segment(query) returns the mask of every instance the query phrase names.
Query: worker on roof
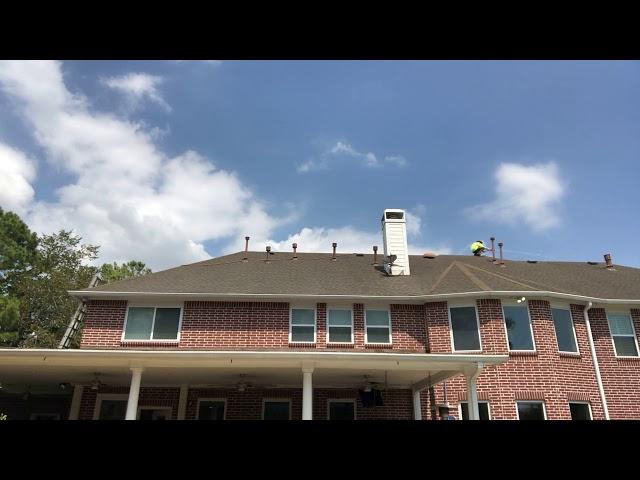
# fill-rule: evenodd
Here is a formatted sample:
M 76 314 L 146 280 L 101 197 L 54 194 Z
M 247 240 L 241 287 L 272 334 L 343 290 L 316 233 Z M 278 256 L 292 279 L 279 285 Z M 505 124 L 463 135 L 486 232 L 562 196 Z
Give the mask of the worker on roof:
M 476 240 L 475 242 L 471 244 L 471 250 L 474 256 L 481 256 L 482 254 L 486 249 L 485 245 L 484 245 L 482 240 Z

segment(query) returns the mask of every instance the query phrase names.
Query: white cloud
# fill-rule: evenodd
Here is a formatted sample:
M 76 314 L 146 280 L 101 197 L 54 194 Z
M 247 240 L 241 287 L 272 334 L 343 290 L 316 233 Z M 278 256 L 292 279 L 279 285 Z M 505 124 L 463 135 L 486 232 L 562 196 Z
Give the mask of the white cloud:
M 128 121 L 107 113 L 97 113 L 90 110 L 87 99 L 69 91 L 65 84 L 60 63 L 44 61 L 2 61 L 0 65 L 0 87 L 16 104 L 19 111 L 33 132 L 36 142 L 43 148 L 47 160 L 71 176 L 74 181 L 58 189 L 56 202 L 33 201 L 33 190 L 30 184 L 35 178 L 33 163 L 14 150 L 5 148 L 2 170 L 25 179 L 21 193 L 8 195 L 11 201 L 20 205 L 29 226 L 36 231 L 50 233 L 61 228 L 72 229 L 83 237 L 83 241 L 101 245 L 100 262 L 141 259 L 155 270 L 208 258 L 203 243 L 210 240 L 226 241 L 249 234 L 258 240 L 269 238 L 274 229 L 289 219 L 270 216 L 265 206 L 234 173 L 216 168 L 214 164 L 196 152 L 188 151 L 171 159 L 156 147 L 153 133 L 141 124 Z
M 131 110 L 138 108 L 142 101 L 145 99 L 157 104 L 167 111 L 171 111 L 171 107 L 166 102 L 157 87 L 164 82 L 162 77 L 141 73 L 130 73 L 125 76 L 101 78 L 100 80 L 102 84 L 125 95 L 129 104 Z
M 309 159 L 297 165 L 296 169 L 298 173 L 306 173 L 315 170 L 323 170 L 328 168 L 330 163 L 340 158 L 346 159 L 357 160 L 364 168 L 379 168 L 388 165 L 394 165 L 398 167 L 405 167 L 408 163 L 406 159 L 399 155 L 389 155 L 380 160 L 373 152 L 361 152 L 352 147 L 347 141 L 338 141 L 334 146 L 328 149 L 315 159 Z
M 471 207 L 466 210 L 468 214 L 479 220 L 484 219 L 515 225 L 523 223 L 535 231 L 543 231 L 556 226 L 560 224 L 560 218 L 556 210 L 560 200 L 564 194 L 565 188 L 560 178 L 560 172 L 555 162 L 527 166 L 514 163 L 502 163 L 495 174 L 496 186 L 496 197 L 492 202 Z
M 34 191 L 30 183 L 35 180 L 36 174 L 36 162 L 28 157 L 22 152 L 14 149 L 0 142 L 0 205 L 3 209 L 13 211 L 21 215 L 25 213 L 26 209 L 33 199 L 34 195 Z

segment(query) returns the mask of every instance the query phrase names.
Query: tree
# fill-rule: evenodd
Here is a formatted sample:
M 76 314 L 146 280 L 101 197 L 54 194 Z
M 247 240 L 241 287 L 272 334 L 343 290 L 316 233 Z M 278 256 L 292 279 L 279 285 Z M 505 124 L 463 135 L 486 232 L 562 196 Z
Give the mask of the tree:
M 119 266 L 117 262 L 103 264 L 100 270 L 101 277 L 104 283 L 108 283 L 148 274 L 152 271 L 141 261 L 132 260 Z
M 16 276 L 12 289 L 20 304 L 20 323 L 18 333 L 18 342 L 21 347 L 53 348 L 57 346 L 78 304 L 76 299 L 69 296 L 67 291 L 86 288 L 98 268 L 87 265 L 88 262 L 97 258 L 98 246 L 81 244 L 81 237 L 73 235 L 70 231 L 61 230 L 57 233 L 41 236 L 32 267 Z
M 17 299 L 7 295 L 0 296 L 0 346 L 6 346 L 13 347 L 17 346 L 19 337 L 18 333 L 20 324 L 19 303 Z
M 18 274 L 31 266 L 37 254 L 38 239 L 36 233 L 32 232 L 16 213 L 10 212 L 5 212 L 0 206 L 0 294 L 6 294 L 11 292 L 14 276 Z

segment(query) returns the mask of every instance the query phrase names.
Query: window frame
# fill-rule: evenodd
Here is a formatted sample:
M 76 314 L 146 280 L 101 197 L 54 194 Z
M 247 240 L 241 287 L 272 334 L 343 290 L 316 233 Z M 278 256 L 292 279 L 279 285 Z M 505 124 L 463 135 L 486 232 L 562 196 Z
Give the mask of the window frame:
M 164 410 L 169 411 L 168 420 L 172 420 L 173 414 L 173 408 L 170 406 L 153 406 L 145 405 L 147 406 L 142 405 L 144 406 L 138 406 L 137 410 L 136 419 L 136 420 L 140 420 L 142 410 Z
M 516 412 L 516 416 L 518 421 L 520 420 L 519 415 L 518 404 L 521 403 L 541 403 L 543 408 L 543 420 L 546 421 L 547 419 L 546 407 L 545 402 L 544 400 L 519 400 L 515 402 Z
M 373 306 L 369 307 L 365 306 L 363 310 L 364 318 L 364 336 L 365 344 L 376 345 L 393 345 L 392 330 L 392 321 L 390 308 L 378 307 Z M 389 323 L 388 327 L 384 327 L 375 325 L 369 327 L 367 323 L 367 311 L 369 310 L 385 311 L 388 313 Z M 368 328 L 388 328 L 389 334 L 389 342 L 368 342 Z
M 354 330 L 354 315 L 353 308 L 345 307 L 334 306 L 326 308 L 326 344 L 346 345 L 350 345 L 354 344 L 355 339 Z M 350 326 L 351 330 L 351 341 L 347 342 L 330 341 L 330 333 L 329 314 L 330 310 L 349 310 L 351 315 L 351 322 Z
M 330 415 L 330 403 L 353 403 L 353 409 L 354 415 L 353 420 L 357 420 L 357 403 L 356 399 L 352 398 L 328 398 L 327 401 L 327 420 L 331 420 Z
M 631 312 L 617 311 L 605 311 L 609 333 L 613 347 L 615 356 L 617 358 L 633 358 L 635 359 L 640 358 L 640 349 L 638 345 L 637 334 Z M 615 336 L 622 337 L 628 337 L 633 336 L 634 341 L 637 355 L 633 356 L 627 355 L 618 355 L 614 339 L 614 334 L 611 331 L 611 326 L 609 316 L 610 314 L 615 315 L 624 315 L 628 317 L 630 321 L 633 333 L 633 335 L 624 335 L 616 334 Z
M 215 402 L 221 402 L 224 404 L 223 419 L 221 420 L 226 420 L 227 414 L 227 399 L 225 398 L 217 398 L 203 397 L 198 399 L 196 408 L 196 412 L 195 419 L 200 421 L 199 417 L 200 407 L 200 403 L 204 401 Z
M 451 346 L 452 352 L 483 352 L 482 342 L 478 312 L 476 303 L 472 305 L 468 304 L 448 304 L 448 313 L 449 327 Z M 469 308 L 474 307 L 477 329 L 479 344 L 479 349 L 456 349 L 455 346 L 452 324 L 451 308 Z
M 128 394 L 116 394 L 98 393 L 96 396 L 96 400 L 95 402 L 93 416 L 93 420 L 99 420 L 103 400 L 128 401 Z
M 490 403 L 488 400 L 478 400 L 478 404 L 482 403 L 487 405 L 487 410 L 489 418 L 488 420 L 494 420 L 492 419 Z M 458 402 L 458 406 L 459 420 L 465 420 L 463 419 L 462 410 L 462 404 L 469 404 L 468 400 L 464 401 L 460 401 Z
M 150 342 L 173 343 L 180 341 L 184 310 L 183 305 L 161 305 L 155 304 L 151 305 L 147 304 L 135 304 L 131 305 L 127 305 L 127 309 L 121 337 L 121 342 Z M 126 330 L 128 322 L 129 314 L 131 308 L 154 308 L 154 311 L 151 329 L 151 338 L 147 339 L 126 339 Z M 176 308 L 180 309 L 177 335 L 175 339 L 153 339 L 157 308 Z
M 262 399 L 262 407 L 261 420 L 265 420 L 264 416 L 266 408 L 266 403 L 269 402 L 288 403 L 289 407 L 289 419 L 287 420 L 292 420 L 292 402 L 291 398 L 281 398 L 270 397 Z
M 508 352 L 523 353 L 537 353 L 537 348 L 533 331 L 531 315 L 528 303 L 527 301 L 524 307 L 526 308 L 529 326 L 533 347 L 531 350 L 515 349 L 512 350 L 509 345 L 509 341 L 508 330 L 506 320 L 506 315 L 503 307 L 520 307 L 523 305 L 514 302 L 502 303 L 501 308 L 503 316 L 503 323 L 505 332 L 507 347 Z
M 290 306 L 289 311 L 289 343 L 304 344 L 309 344 L 309 345 L 317 343 L 317 309 L 315 306 L 311 307 L 305 306 Z M 293 315 L 292 314 L 293 310 L 313 310 L 314 314 L 314 321 L 313 325 L 314 329 L 314 337 L 313 341 L 308 341 L 292 340 L 292 334 L 293 328 L 292 319 Z M 301 325 L 297 325 L 295 326 L 308 327 L 312 325 L 303 324 Z
M 554 329 L 556 344 L 559 353 L 575 355 L 580 355 L 580 350 L 577 338 L 577 334 L 575 328 L 575 324 L 570 306 L 564 305 L 557 305 L 551 304 L 550 309 L 551 307 L 552 320 L 554 325 Z M 569 312 L 569 316 L 571 323 L 573 334 L 574 342 L 576 346 L 576 352 L 560 350 L 555 324 L 555 320 L 553 317 L 553 309 L 562 310 L 566 310 Z
M 586 401 L 578 401 L 570 400 L 569 402 L 568 400 L 569 411 L 571 414 L 570 405 L 573 404 L 580 404 L 584 405 L 585 404 L 588 406 L 589 418 L 588 420 L 591 421 L 593 420 L 592 408 L 590 402 Z M 573 418 L 570 419 L 573 421 Z

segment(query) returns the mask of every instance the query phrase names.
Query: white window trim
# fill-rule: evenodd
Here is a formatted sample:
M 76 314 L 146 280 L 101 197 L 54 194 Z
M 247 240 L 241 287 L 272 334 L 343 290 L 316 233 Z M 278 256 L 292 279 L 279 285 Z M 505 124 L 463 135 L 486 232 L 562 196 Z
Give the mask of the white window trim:
M 555 305 L 551 305 L 552 320 L 554 324 L 554 330 L 556 341 L 556 345 L 558 348 L 558 352 L 567 354 L 578 355 L 580 354 L 580 351 L 575 328 L 575 324 L 572 313 L 571 308 L 565 305 Z M 576 352 L 560 350 L 558 342 L 557 332 L 555 326 L 555 322 L 553 318 L 553 309 L 562 310 L 568 310 L 573 333 L 574 342 L 576 346 Z
M 60 420 L 60 413 L 53 412 L 49 413 L 43 412 L 39 412 L 41 413 L 31 413 L 30 416 L 30 420 L 35 420 L 34 416 L 35 417 L 39 415 L 44 415 L 56 417 L 50 420 Z
M 261 419 L 264 420 L 265 408 L 267 402 L 283 402 L 281 403 L 287 402 L 289 405 L 289 420 L 293 419 L 292 418 L 292 403 L 291 398 L 263 398 L 262 403 L 262 410 Z
M 103 400 L 121 400 L 128 401 L 128 394 L 97 394 L 95 403 L 93 416 L 93 420 L 99 420 L 100 412 Z
M 543 409 L 543 416 L 544 416 L 543 420 L 547 420 L 546 408 L 545 401 L 541 400 L 519 400 L 515 402 L 517 420 L 521 420 L 519 418 L 518 404 L 523 403 L 542 403 Z
M 330 420 L 330 404 L 333 403 L 353 403 L 354 420 L 357 420 L 357 403 L 355 399 L 349 398 L 345 398 L 341 399 L 337 398 L 332 398 L 327 400 L 327 420 Z
M 174 343 L 180 341 L 181 331 L 184 309 L 182 305 L 140 305 L 135 304 L 131 305 L 127 305 L 125 320 L 121 337 L 121 342 L 153 342 Z M 154 308 L 153 321 L 152 319 L 151 335 L 153 338 L 155 323 L 157 308 L 176 308 L 180 309 L 178 329 L 176 339 L 127 339 L 125 338 L 129 312 L 131 308 Z
M 330 308 L 328 306 L 326 309 L 326 343 L 335 344 L 354 344 L 354 319 L 353 308 L 343 307 L 338 307 L 334 306 Z M 347 342 L 330 341 L 330 337 L 329 312 L 330 310 L 349 310 L 351 314 L 351 341 Z
M 591 402 L 581 401 L 576 401 L 572 400 L 568 402 L 569 406 L 572 404 L 585 404 L 588 406 L 589 416 L 589 420 L 593 420 L 592 409 L 590 403 Z
M 380 345 L 392 345 L 392 320 L 391 315 L 390 308 L 385 308 L 369 307 L 365 306 L 364 311 L 364 316 L 365 344 Z M 367 324 L 367 310 L 376 310 L 385 311 L 388 313 L 389 323 L 388 327 L 374 325 L 370 327 Z M 377 328 L 381 329 L 384 328 L 388 328 L 389 334 L 389 342 L 368 342 L 368 328 Z
M 226 420 L 227 412 L 227 399 L 225 398 L 198 398 L 197 406 L 196 411 L 196 420 L 199 420 L 200 403 L 205 401 L 216 402 L 223 402 L 224 404 L 223 416 L 223 420 Z
M 506 316 L 504 310 L 504 306 L 513 307 L 522 307 L 522 304 L 510 303 L 502 303 L 503 323 L 504 328 L 506 337 L 507 348 L 509 352 L 526 352 L 528 353 L 537 352 L 537 349 L 532 324 L 531 316 L 529 307 L 528 302 L 524 307 L 526 308 L 529 324 L 531 337 L 532 339 L 533 349 L 529 350 L 516 349 L 514 350 L 510 349 L 509 344 L 508 333 L 508 329 L 506 323 Z
M 633 358 L 635 359 L 640 358 L 640 350 L 638 346 L 637 335 L 631 312 L 617 311 L 606 311 L 607 323 L 611 340 L 613 346 L 614 352 L 616 358 Z M 633 336 L 636 348 L 637 355 L 633 356 L 627 355 L 618 355 L 614 340 L 614 336 L 611 331 L 611 327 L 609 317 L 610 314 L 615 315 L 624 315 L 628 317 L 630 321 L 633 332 Z M 622 337 L 629 337 L 632 335 L 624 335 L 616 334 L 615 336 Z
M 486 404 L 489 417 L 489 420 L 492 420 L 490 401 L 480 400 L 479 399 L 478 404 Z M 462 409 L 462 404 L 467 404 L 468 406 L 469 401 L 459 401 L 458 410 L 459 416 L 459 420 L 463 420 Z
M 450 340 L 451 344 L 452 352 L 480 352 L 483 350 L 482 345 L 482 341 L 480 329 L 479 317 L 476 305 L 450 304 L 452 305 L 448 305 L 448 316 L 449 324 Z M 453 308 L 464 308 L 468 308 L 473 307 L 475 311 L 475 315 L 479 342 L 479 349 L 461 349 L 459 350 L 455 348 L 454 337 L 452 325 L 451 310 Z
M 289 310 L 289 343 L 304 344 L 315 344 L 317 340 L 317 311 L 316 307 L 298 306 L 292 306 Z M 292 321 L 292 312 L 294 309 L 299 310 L 313 310 L 314 314 L 314 321 L 313 325 L 314 329 L 314 341 L 301 341 L 292 339 L 292 330 L 293 326 Z M 306 326 L 307 327 L 312 325 L 308 324 L 301 324 L 295 326 L 299 326 L 302 327 Z
M 169 412 L 168 419 L 168 420 L 172 420 L 173 412 L 173 408 L 170 406 L 139 406 L 137 410 L 137 415 L 136 420 L 140 420 L 142 410 L 165 410 Z

